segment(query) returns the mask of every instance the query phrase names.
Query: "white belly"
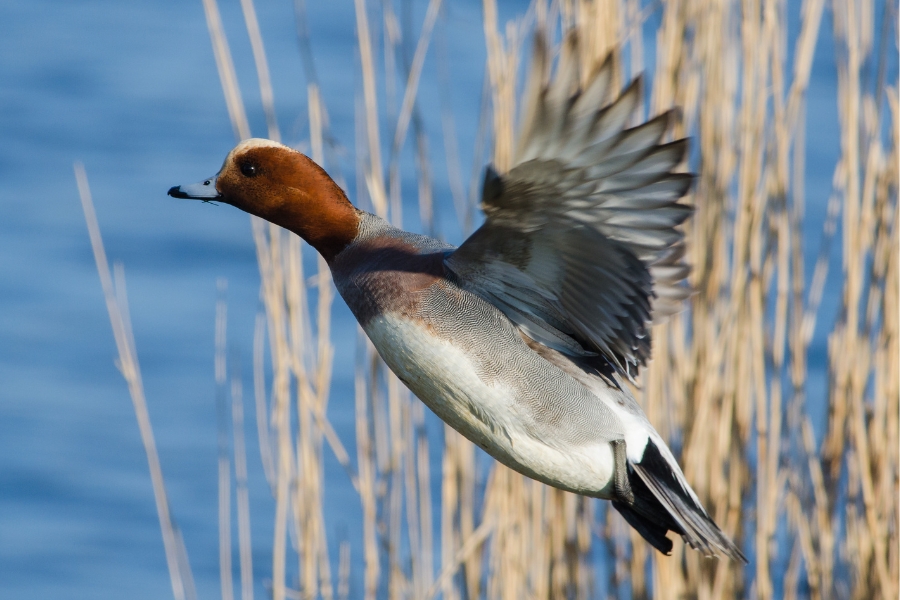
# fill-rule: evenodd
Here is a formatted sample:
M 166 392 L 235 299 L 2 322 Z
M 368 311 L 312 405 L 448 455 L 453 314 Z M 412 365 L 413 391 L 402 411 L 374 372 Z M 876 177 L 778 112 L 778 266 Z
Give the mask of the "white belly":
M 612 497 L 613 451 L 608 443 L 561 447 L 552 440 L 539 440 L 528 434 L 524 424 L 527 419 L 511 388 L 495 382 L 487 383 L 477 373 L 472 362 L 460 348 L 449 341 L 433 335 L 425 326 L 398 316 L 383 314 L 369 321 L 364 329 L 389 367 L 440 418 L 502 463 L 526 475 L 559 488 L 600 497 Z

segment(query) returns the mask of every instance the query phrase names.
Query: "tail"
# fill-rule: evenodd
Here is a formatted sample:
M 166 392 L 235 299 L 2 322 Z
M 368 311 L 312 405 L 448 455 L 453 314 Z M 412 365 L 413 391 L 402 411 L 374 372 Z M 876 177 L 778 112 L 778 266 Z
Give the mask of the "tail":
M 746 563 L 747 559 L 741 551 L 721 530 L 709 516 L 685 481 L 677 464 L 662 453 L 651 437 L 639 462 L 628 462 L 628 482 L 633 493 L 633 501 L 614 500 L 612 504 L 632 527 L 636 529 L 647 541 L 664 554 L 669 554 L 674 544 L 666 535 L 670 530 L 680 534 L 688 545 L 708 556 L 723 556 Z

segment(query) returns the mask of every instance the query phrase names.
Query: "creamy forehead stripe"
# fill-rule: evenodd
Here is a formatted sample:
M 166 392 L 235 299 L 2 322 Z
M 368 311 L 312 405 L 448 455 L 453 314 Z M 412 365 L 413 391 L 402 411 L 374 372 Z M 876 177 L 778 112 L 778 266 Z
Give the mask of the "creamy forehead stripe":
M 241 142 L 234 148 L 232 152 L 235 153 L 255 148 L 266 147 L 281 148 L 290 150 L 290 148 L 282 144 L 269 139 L 257 138 L 251 138 Z

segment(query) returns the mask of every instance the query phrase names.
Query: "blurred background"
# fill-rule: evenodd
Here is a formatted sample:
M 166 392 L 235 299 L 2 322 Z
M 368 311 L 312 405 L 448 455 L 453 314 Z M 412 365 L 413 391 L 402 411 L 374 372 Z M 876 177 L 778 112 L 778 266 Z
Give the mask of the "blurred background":
M 75 161 L 83 163 L 109 260 L 123 265 L 131 324 L 169 504 L 193 572 L 183 597 L 299 597 L 589 597 L 700 594 L 706 597 L 895 597 L 898 589 L 897 504 L 897 6 L 882 2 L 574 2 L 535 7 L 526 2 L 257 2 L 254 9 L 273 88 L 269 105 L 245 2 L 38 1 L 0 4 L 0 434 L 0 597 L 159 598 L 173 594 L 147 460 L 110 326 L 73 171 Z M 321 160 L 358 206 L 458 244 L 477 223 L 481 170 L 508 142 L 516 98 L 535 20 L 548 21 L 557 40 L 562 27 L 582 28 L 587 65 L 619 46 L 622 81 L 645 70 L 647 113 L 684 106 L 683 134 L 696 137 L 689 169 L 701 172 L 693 202 L 699 211 L 688 237 L 698 290 L 695 307 L 655 334 L 655 360 L 642 385 L 649 417 L 669 439 L 714 517 L 743 547 L 752 565 L 717 565 L 687 556 L 653 557 L 602 504 L 564 495 L 497 468 L 409 398 L 379 366 L 339 297 L 330 306 L 319 290 L 330 285 L 313 252 L 231 208 L 168 198 L 167 188 L 211 177 L 239 136 L 273 136 Z M 218 13 L 241 92 L 226 104 L 228 61 L 210 43 Z M 242 493 L 235 431 L 246 431 L 247 496 Z M 701 449 L 693 419 L 707 419 L 717 436 Z M 252 556 L 252 585 L 241 588 L 240 571 Z M 419 67 L 422 75 L 404 110 L 404 92 Z M 241 510 L 253 527 L 241 553 Z M 244 427 L 232 419 L 236 405 L 244 407 Z M 297 284 L 270 284 L 282 272 Z M 277 331 L 290 338 L 279 351 Z

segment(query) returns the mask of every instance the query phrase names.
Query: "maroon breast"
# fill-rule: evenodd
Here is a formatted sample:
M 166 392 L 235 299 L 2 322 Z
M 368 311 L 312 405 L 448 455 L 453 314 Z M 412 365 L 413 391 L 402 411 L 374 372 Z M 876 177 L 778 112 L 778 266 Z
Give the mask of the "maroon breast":
M 415 317 L 426 293 L 433 285 L 445 285 L 444 251 L 424 251 L 402 239 L 393 237 L 381 237 L 356 244 L 338 256 L 332 266 L 337 287 L 359 322 L 364 326 L 373 318 L 385 313 L 397 314 L 410 318 Z

